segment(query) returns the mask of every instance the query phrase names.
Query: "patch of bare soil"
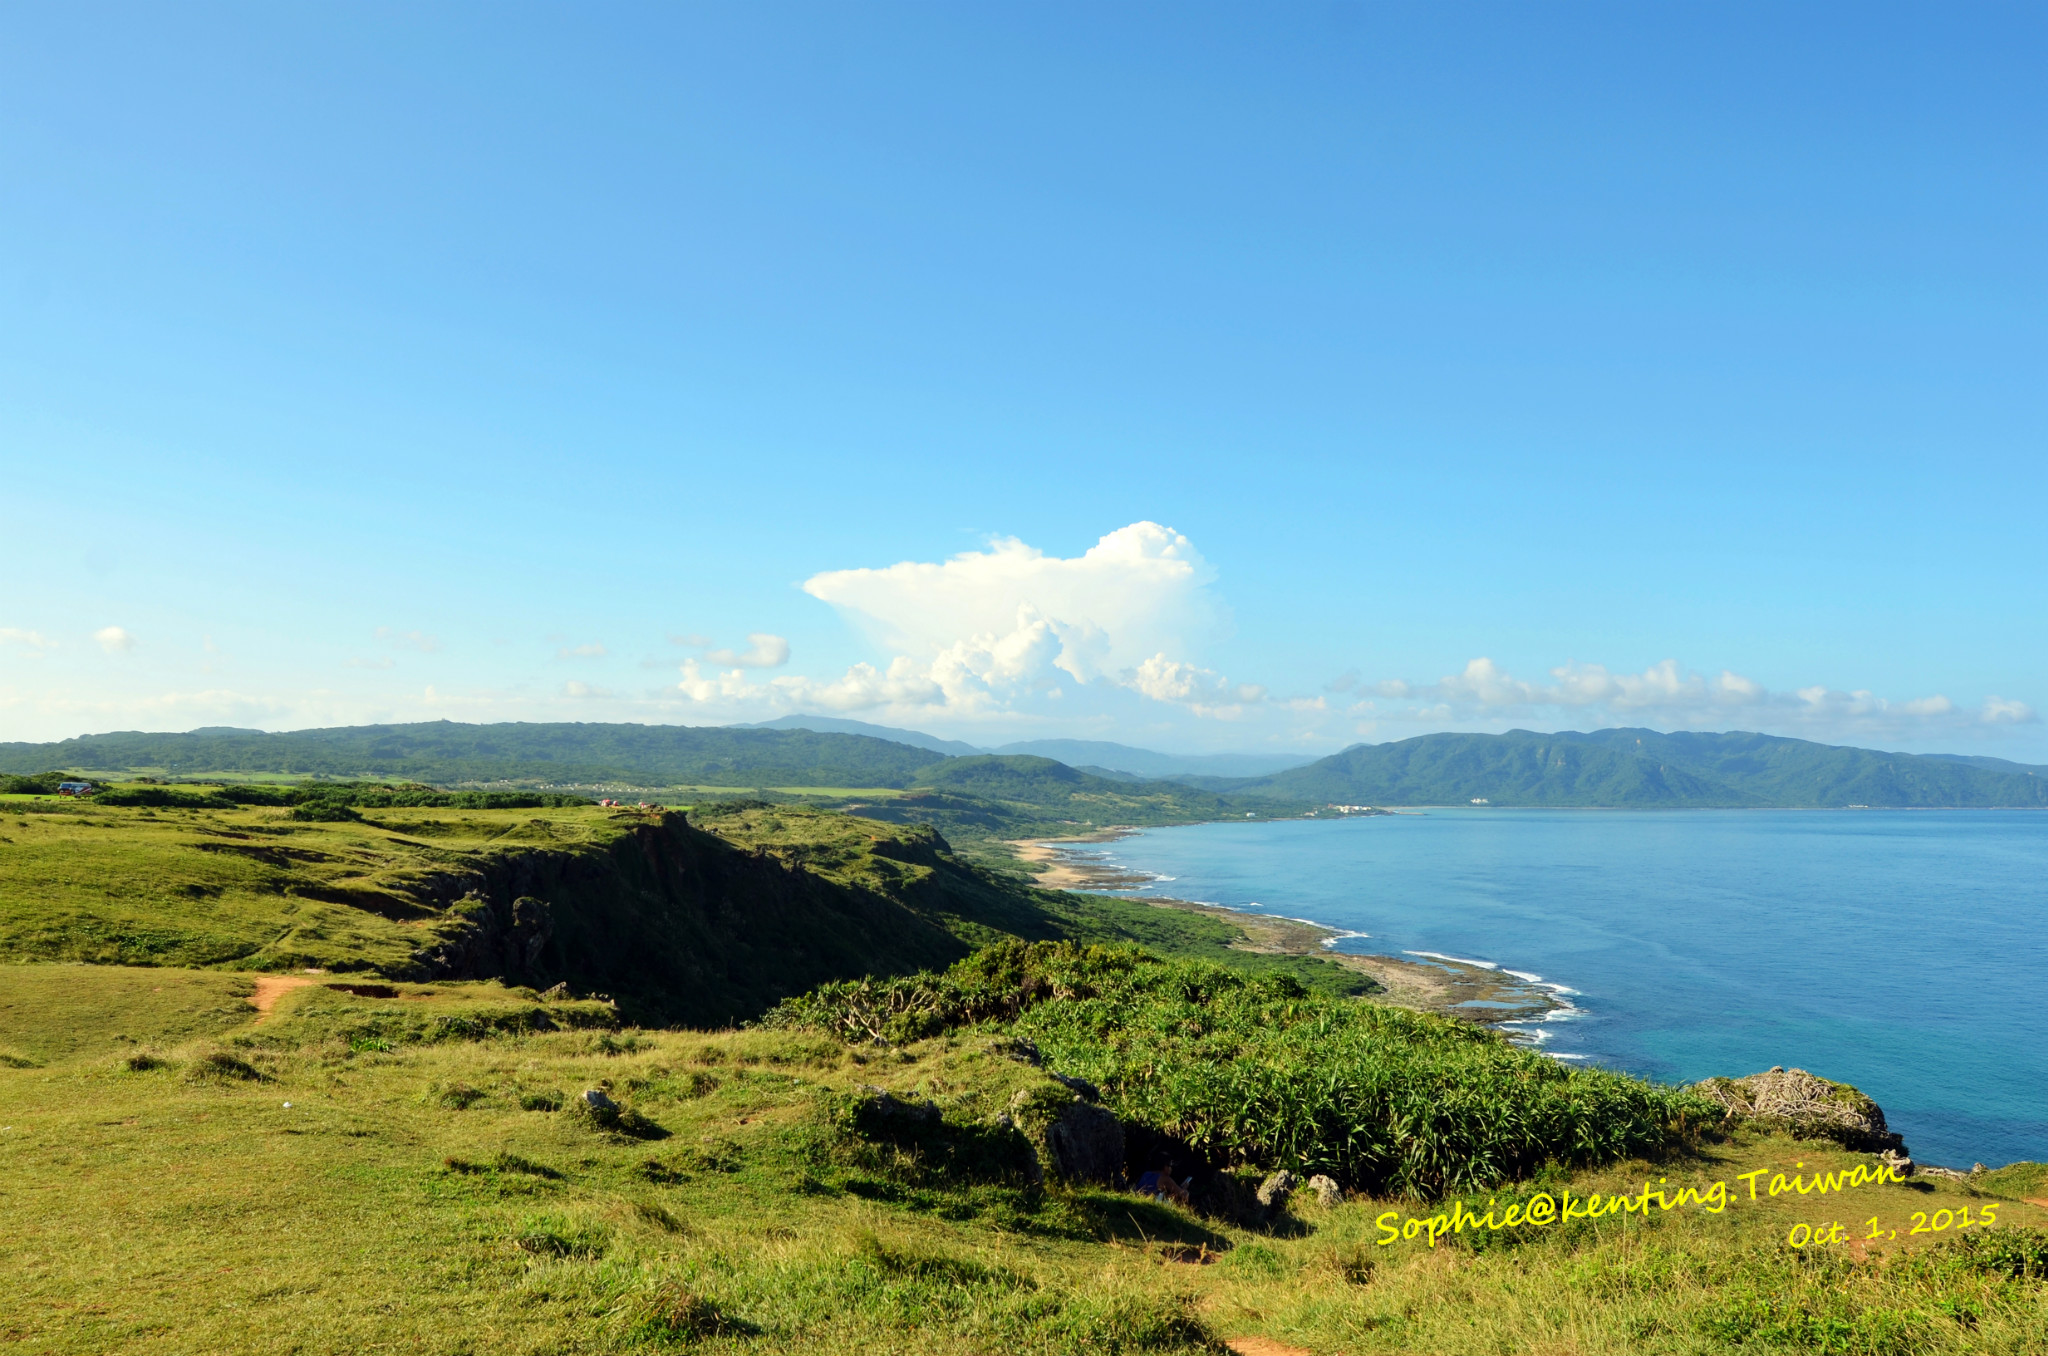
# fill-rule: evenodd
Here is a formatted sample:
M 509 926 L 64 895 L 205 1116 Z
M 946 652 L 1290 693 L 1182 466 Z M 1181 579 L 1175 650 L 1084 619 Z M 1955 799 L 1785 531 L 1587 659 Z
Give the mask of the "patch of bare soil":
M 266 975 L 256 979 L 254 992 L 247 1001 L 257 1010 L 256 1022 L 260 1023 L 268 1018 L 278 1001 L 286 992 L 315 984 L 317 980 L 311 976 L 291 975 Z
M 1238 1356 L 1315 1356 L 1307 1349 L 1279 1342 L 1270 1338 L 1252 1336 L 1229 1339 L 1224 1344 Z

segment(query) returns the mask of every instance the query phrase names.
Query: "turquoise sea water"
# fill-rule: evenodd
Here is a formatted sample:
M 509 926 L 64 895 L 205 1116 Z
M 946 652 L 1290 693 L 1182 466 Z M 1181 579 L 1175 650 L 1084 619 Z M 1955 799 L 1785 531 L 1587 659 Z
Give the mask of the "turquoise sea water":
M 1368 935 L 1342 940 L 1339 948 L 1396 955 L 1417 952 L 1483 961 L 1562 987 L 1569 1005 L 1536 1031 L 1547 1050 L 1672 1082 L 1795 1066 L 1857 1085 L 1875 1098 L 1921 1160 L 1957 1166 L 2048 1159 L 2048 814 L 2037 812 L 1629 812 L 1445 810 L 1349 820 L 1211 824 L 1147 831 L 1084 852 L 1157 878 L 1139 891 L 1313 920 Z

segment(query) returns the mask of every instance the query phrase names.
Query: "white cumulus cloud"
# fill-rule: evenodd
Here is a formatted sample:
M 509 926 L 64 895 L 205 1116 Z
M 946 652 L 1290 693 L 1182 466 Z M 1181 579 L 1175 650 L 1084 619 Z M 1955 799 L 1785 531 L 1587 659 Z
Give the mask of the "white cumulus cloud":
M 108 654 L 122 653 L 132 650 L 136 643 L 135 638 L 123 628 L 118 626 L 107 626 L 95 632 L 93 637 Z
M 887 674 L 848 675 L 844 683 L 855 692 L 905 692 L 965 712 L 995 709 L 1027 693 L 1057 694 L 1063 681 L 1114 684 L 1149 698 L 1212 713 L 1264 696 L 1259 689 L 1229 683 L 1187 657 L 1222 628 L 1223 612 L 1207 590 L 1216 573 L 1186 536 L 1155 522 L 1141 521 L 1109 533 L 1077 557 L 1055 557 L 1014 538 L 997 539 L 984 550 L 961 553 L 941 562 L 902 562 L 890 567 L 826 571 L 805 582 L 805 591 L 839 609 L 897 655 Z
M 1980 712 L 1980 719 L 1987 724 L 2034 724 L 2039 718 L 2028 704 L 2018 701 L 2010 701 L 1994 695 L 1986 698 Z

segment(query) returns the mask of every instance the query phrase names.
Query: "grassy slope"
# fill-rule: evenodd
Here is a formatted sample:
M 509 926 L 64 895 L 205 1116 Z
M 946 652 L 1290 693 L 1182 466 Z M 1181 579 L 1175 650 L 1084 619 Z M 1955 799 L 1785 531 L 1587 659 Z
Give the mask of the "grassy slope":
M 1241 936 L 1227 922 L 1118 901 L 1043 891 L 959 861 L 932 832 L 792 807 L 707 809 L 702 832 L 679 817 L 589 807 L 499 811 L 412 809 L 365 811 L 360 822 L 295 823 L 286 809 L 156 810 L 44 801 L 0 814 L 0 960 L 57 960 L 269 970 L 315 967 L 421 977 L 421 951 L 463 932 L 460 898 L 473 891 L 503 909 L 522 894 L 550 902 L 554 934 L 534 965 L 461 970 L 612 993 L 641 1019 L 716 1024 L 754 1017 L 781 998 L 828 979 L 941 967 L 997 936 L 1138 942 L 1168 952 L 1231 959 L 1244 966 L 1289 969 L 1321 988 L 1356 986 L 1358 977 L 1322 961 L 1241 955 L 1230 948 Z
M 1269 796 L 1322 803 L 1463 804 L 1478 796 L 1500 806 L 1725 807 L 1952 806 L 2007 807 L 2048 805 L 2048 778 L 1943 759 L 1828 746 L 1755 734 L 1660 733 L 1647 730 L 1606 730 L 1589 734 L 1440 734 L 1347 750 L 1306 767 L 1252 780 L 1202 782 L 1240 796 Z
M 1374 1217 L 1401 1202 L 1301 1203 L 1289 1228 L 1255 1233 L 1106 1190 L 1039 1192 L 994 1173 L 952 1172 L 836 1128 L 832 1099 L 858 1083 L 936 1097 L 952 1125 L 971 1127 L 1044 1078 L 971 1034 L 867 1053 L 799 1033 L 578 1032 L 352 1047 L 336 1030 L 453 1006 L 516 1002 L 496 985 L 442 985 L 393 1001 L 308 989 L 287 996 L 268 1023 L 175 1049 L 192 1030 L 184 1001 L 137 993 L 131 970 L 67 966 L 69 1003 L 6 1003 L 11 1040 L 71 1053 L 40 1068 L 0 1067 L 1 1216 L 0 1265 L 9 1279 L 0 1333 L 29 1352 L 385 1351 L 568 1353 L 672 1349 L 690 1342 L 659 1322 L 676 1316 L 706 1332 L 695 1349 L 764 1352 L 1198 1351 L 1222 1336 L 1263 1335 L 1321 1353 L 2029 1352 L 2043 1350 L 2048 1314 L 2042 1283 L 1992 1279 L 1914 1237 L 1802 1255 L 1781 1245 L 1792 1223 L 1905 1224 L 1912 1211 L 1982 1207 L 1993 1198 L 1949 1182 L 1737 1204 L 1719 1218 L 1689 1211 L 1541 1236 L 1514 1247 L 1375 1246 Z M 1829 1168 L 1863 1160 L 1824 1146 L 1747 1136 L 1688 1163 L 1626 1164 L 1548 1186 L 1584 1191 L 1727 1180 L 1755 1166 Z M 601 1085 L 658 1127 L 659 1140 L 603 1134 L 562 1113 L 521 1107 Z M 84 1039 L 63 1030 L 97 1008 L 120 1010 L 131 1041 Z M 224 1047 L 266 1080 L 196 1078 L 201 1056 Z M 166 1024 L 159 1068 L 126 1067 L 153 1011 Z M 2040 1225 L 2048 1211 L 2006 1201 L 2006 1220 Z M 0 967 L 0 1000 L 17 995 L 23 969 Z M 203 987 L 233 978 L 151 974 Z

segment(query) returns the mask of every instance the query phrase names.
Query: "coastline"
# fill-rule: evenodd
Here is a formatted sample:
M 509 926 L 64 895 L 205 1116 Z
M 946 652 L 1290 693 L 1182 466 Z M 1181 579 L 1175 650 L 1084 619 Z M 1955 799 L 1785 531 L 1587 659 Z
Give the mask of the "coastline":
M 1449 957 L 1408 958 L 1331 949 L 1336 942 L 1359 935 L 1308 920 L 1240 910 L 1206 902 L 1151 895 L 1120 894 L 1151 906 L 1207 915 L 1227 921 L 1242 934 L 1236 949 L 1267 955 L 1318 956 L 1366 976 L 1382 986 L 1374 1001 L 1500 1028 L 1513 1040 L 1541 1048 L 1542 1034 L 1517 1028 L 1544 1022 L 1572 1007 L 1550 987 L 1528 981 L 1506 970 Z M 1010 840 L 1008 844 L 1043 888 L 1078 892 L 1129 892 L 1154 880 L 1153 876 L 1089 860 L 1086 845 L 1115 842 L 1139 830 L 1118 825 L 1091 833 L 1051 839 Z

